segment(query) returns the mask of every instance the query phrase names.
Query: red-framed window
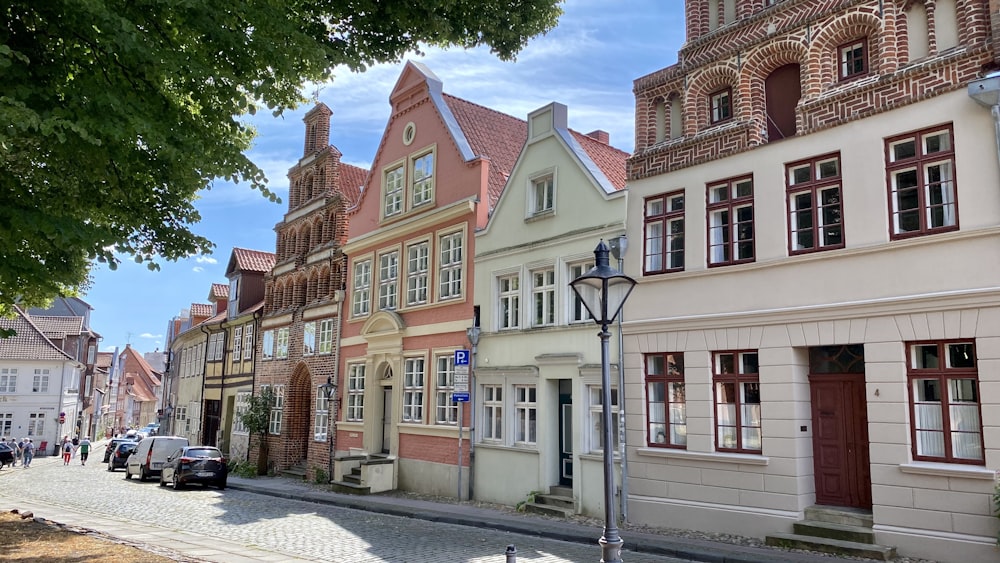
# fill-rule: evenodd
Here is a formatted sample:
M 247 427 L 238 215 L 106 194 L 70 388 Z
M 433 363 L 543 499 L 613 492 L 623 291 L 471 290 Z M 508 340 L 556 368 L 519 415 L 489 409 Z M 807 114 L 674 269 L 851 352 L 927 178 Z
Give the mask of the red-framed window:
M 921 461 L 984 465 L 984 449 L 978 374 L 975 345 L 972 341 L 932 341 L 907 343 L 907 374 L 909 394 L 913 459 Z
M 753 177 L 740 177 L 708 184 L 707 191 L 708 266 L 712 267 L 728 265 L 753 261 L 755 256 Z
M 869 69 L 868 56 L 868 43 L 867 38 L 861 38 L 837 47 L 838 59 L 839 79 L 842 81 L 851 79 L 868 74 Z
M 887 186 L 889 196 L 890 238 L 897 239 L 955 230 L 959 229 L 953 127 L 950 123 L 913 132 L 886 139 Z
M 685 245 L 684 191 L 677 191 L 646 198 L 644 206 L 644 274 L 653 274 L 683 270 Z
M 685 448 L 687 443 L 686 402 L 683 353 L 653 353 L 644 356 L 647 409 L 647 445 L 655 447 Z
M 842 210 L 842 184 L 840 158 L 839 152 L 786 164 L 786 187 L 788 219 L 789 254 L 799 254 L 844 247 L 844 230 Z
M 732 88 L 726 88 L 709 94 L 710 123 L 714 124 L 729 120 L 733 117 L 732 106 Z
M 715 410 L 716 447 L 718 451 L 745 453 L 762 453 L 761 408 L 758 355 L 756 351 L 750 350 L 722 351 L 713 353 L 713 379 Z

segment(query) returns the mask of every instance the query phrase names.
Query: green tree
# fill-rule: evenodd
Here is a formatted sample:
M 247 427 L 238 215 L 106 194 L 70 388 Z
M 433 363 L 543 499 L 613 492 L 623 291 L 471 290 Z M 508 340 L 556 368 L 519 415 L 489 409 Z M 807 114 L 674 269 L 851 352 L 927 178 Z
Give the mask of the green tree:
M 487 44 L 500 59 L 511 59 L 532 38 L 556 25 L 561 0 L 247 0 L 232 2 L 190 0 L 9 0 L 0 5 L 0 227 L 0 314 L 16 300 L 30 306 L 84 285 L 94 260 L 116 267 L 116 252 L 157 270 L 156 260 L 174 260 L 211 251 L 212 243 L 189 228 L 201 219 L 192 202 L 216 178 L 245 183 L 276 202 L 261 169 L 245 156 L 256 131 L 240 119 L 265 107 L 276 115 L 303 102 L 303 83 L 329 81 L 338 66 L 360 72 L 373 63 L 394 61 L 424 45 L 473 47 Z
M 250 397 L 247 410 L 239 415 L 242 423 L 251 435 L 258 437 L 258 448 L 257 469 L 258 475 L 266 475 L 269 452 L 268 443 L 268 435 L 271 411 L 275 404 L 276 400 L 273 390 L 269 387 L 262 387 L 259 393 Z

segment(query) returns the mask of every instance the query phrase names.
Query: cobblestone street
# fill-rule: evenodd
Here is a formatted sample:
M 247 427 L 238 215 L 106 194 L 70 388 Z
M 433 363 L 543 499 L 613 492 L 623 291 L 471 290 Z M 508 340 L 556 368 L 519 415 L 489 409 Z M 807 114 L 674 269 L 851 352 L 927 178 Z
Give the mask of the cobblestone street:
M 56 457 L 37 458 L 30 469 L 8 468 L 0 472 L 0 487 L 3 491 L 0 509 L 18 508 L 18 501 L 44 504 L 54 512 L 47 517 L 58 522 L 59 508 L 143 524 L 155 529 L 193 533 L 274 553 L 276 562 L 282 554 L 316 561 L 361 562 L 503 562 L 506 545 L 516 544 L 518 562 L 555 562 L 600 561 L 600 550 L 594 537 L 594 545 L 575 544 L 492 530 L 437 523 L 278 498 L 230 489 L 223 491 L 195 486 L 179 491 L 157 486 L 157 481 L 124 480 L 124 471 L 108 472 L 101 462 L 104 447 L 98 447 L 85 468 L 76 458 L 68 468 Z M 658 563 L 682 561 L 674 558 L 625 552 L 624 557 L 629 563 Z

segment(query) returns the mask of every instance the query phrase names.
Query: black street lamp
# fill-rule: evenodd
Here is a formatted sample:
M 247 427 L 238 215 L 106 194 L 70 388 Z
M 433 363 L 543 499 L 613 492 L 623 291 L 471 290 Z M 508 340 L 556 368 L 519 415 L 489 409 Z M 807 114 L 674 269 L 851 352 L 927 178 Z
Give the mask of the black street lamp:
M 602 551 L 602 563 L 621 563 L 621 550 L 623 542 L 619 535 L 615 513 L 614 489 L 613 448 L 609 354 L 609 338 L 608 325 L 614 321 L 635 285 L 636 281 L 609 266 L 609 247 L 602 239 L 595 250 L 595 267 L 572 281 L 570 285 L 597 324 L 601 326 L 600 336 L 602 349 L 602 404 L 605 525 L 603 535 L 599 541 Z M 620 398 L 623 390 L 619 389 Z
M 328 482 L 332 482 L 333 435 L 332 437 L 331 425 L 333 416 L 333 410 L 331 407 L 331 398 L 335 392 L 336 386 L 332 381 L 331 377 L 327 376 L 326 383 L 319 385 L 319 390 L 325 397 L 328 417 L 327 426 L 328 458 L 328 465 L 327 478 Z

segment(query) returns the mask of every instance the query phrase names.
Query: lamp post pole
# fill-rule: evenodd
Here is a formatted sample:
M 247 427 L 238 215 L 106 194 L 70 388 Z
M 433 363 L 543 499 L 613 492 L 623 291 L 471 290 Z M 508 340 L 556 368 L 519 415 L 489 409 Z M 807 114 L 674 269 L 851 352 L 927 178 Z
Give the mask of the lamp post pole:
M 572 281 L 570 285 L 601 329 L 599 336 L 601 340 L 603 453 L 605 523 L 603 534 L 599 541 L 602 551 L 602 563 L 621 563 L 621 550 L 623 542 L 619 534 L 615 512 L 614 492 L 613 441 L 609 347 L 610 334 L 608 328 L 620 311 L 636 282 L 609 265 L 609 248 L 602 239 L 595 250 L 595 267 Z

